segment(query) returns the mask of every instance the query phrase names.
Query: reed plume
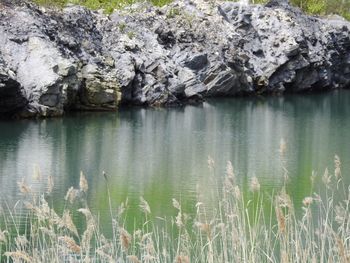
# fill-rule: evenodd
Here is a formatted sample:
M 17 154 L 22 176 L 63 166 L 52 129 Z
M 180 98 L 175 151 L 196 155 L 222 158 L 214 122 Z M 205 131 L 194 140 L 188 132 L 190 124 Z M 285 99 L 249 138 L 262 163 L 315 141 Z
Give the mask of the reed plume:
M 50 194 L 51 194 L 54 188 L 54 181 L 52 176 L 50 176 L 52 175 L 48 176 L 47 183 L 47 192 L 45 193 Z
M 81 251 L 81 247 L 78 245 L 77 244 L 74 239 L 68 236 L 60 236 L 58 239 L 63 242 L 63 243 L 66 247 L 66 248 L 75 253 L 79 254 Z
M 139 206 L 144 213 L 146 214 L 150 214 L 151 212 L 151 210 L 149 205 L 147 201 L 142 197 L 140 197 L 140 204 Z
M 124 250 L 128 250 L 131 244 L 132 239 L 131 235 L 123 228 L 120 228 L 119 233 L 120 241 Z
M 251 180 L 250 186 L 250 190 L 253 192 L 257 192 L 260 191 L 260 184 L 258 178 L 254 176 Z
M 88 183 L 85 176 L 81 170 L 80 174 L 80 178 L 79 185 L 80 191 L 84 192 L 85 193 L 89 192 L 88 191 Z

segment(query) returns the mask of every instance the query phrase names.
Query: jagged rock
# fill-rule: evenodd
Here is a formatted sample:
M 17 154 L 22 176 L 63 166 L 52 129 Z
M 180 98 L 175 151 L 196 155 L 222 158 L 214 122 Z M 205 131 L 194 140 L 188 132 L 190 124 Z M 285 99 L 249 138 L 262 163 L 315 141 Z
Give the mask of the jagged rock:
M 77 6 L 71 5 L 61 10 L 42 8 L 23 1 L 0 0 L 0 113 L 9 112 L 26 117 L 35 116 L 57 116 L 71 109 L 94 110 L 115 110 L 120 103 L 157 106 L 164 105 L 179 105 L 186 102 L 214 96 L 232 96 L 242 94 L 280 93 L 350 87 L 350 23 L 338 17 L 319 18 L 306 15 L 296 8 L 289 5 L 288 0 L 272 0 L 264 6 L 230 2 L 217 2 L 198 0 L 176 1 L 162 8 L 154 7 L 147 3 L 138 3 L 118 11 L 109 16 Z
M 103 71 L 93 64 L 88 64 L 82 68 L 82 78 L 83 82 L 82 86 L 80 90 L 79 99 L 79 103 L 76 107 L 83 109 L 98 109 L 102 110 L 107 109 L 116 109 L 121 96 L 119 90 L 119 83 L 115 77 L 108 78 L 103 75 Z

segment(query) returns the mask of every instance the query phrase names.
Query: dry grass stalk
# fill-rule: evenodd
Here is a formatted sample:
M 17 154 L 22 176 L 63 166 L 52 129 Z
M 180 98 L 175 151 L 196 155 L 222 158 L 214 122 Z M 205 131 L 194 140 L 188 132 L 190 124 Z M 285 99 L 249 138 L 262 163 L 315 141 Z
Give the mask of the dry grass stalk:
M 94 220 L 92 214 L 90 210 L 86 208 L 81 208 L 77 210 L 84 215 L 86 219 L 87 224 L 93 224 L 94 226 Z
M 123 213 L 127 210 L 128 204 L 128 198 L 126 201 L 121 203 L 117 210 L 117 214 L 118 216 L 122 216 Z
M 342 263 L 350 263 L 350 259 L 347 257 L 346 250 L 344 244 L 344 243 L 339 236 L 336 235 L 335 237 L 336 239 L 338 249 L 341 260 Z
M 253 192 L 257 192 L 260 191 L 260 184 L 258 178 L 254 176 L 251 180 L 250 186 L 250 190 Z
M 151 236 L 149 236 L 145 242 L 144 249 L 145 249 L 146 255 L 152 256 L 154 259 L 153 255 L 157 252 L 156 251 L 154 247 L 153 241 Z
M 179 210 L 181 210 L 181 206 L 179 202 L 174 198 L 172 200 L 173 207 Z
M 124 250 L 128 250 L 131 244 L 132 238 L 130 234 L 123 228 L 122 227 L 119 231 L 119 236 L 121 244 Z
M 133 255 L 128 255 L 127 258 L 130 262 L 135 263 L 141 263 L 141 262 L 138 258 L 137 256 Z
M 77 229 L 71 217 L 70 212 L 69 210 L 64 210 L 61 222 L 61 226 L 66 228 L 72 232 L 75 236 L 79 236 Z
M 6 243 L 7 242 L 6 235 L 8 232 L 6 230 L 2 231 L 0 229 L 0 243 Z
M 105 171 L 103 171 L 102 174 L 105 180 L 108 181 L 108 177 Z
M 240 200 L 241 198 L 241 192 L 239 187 L 237 186 L 235 186 L 233 190 L 233 195 L 236 200 Z
M 180 228 L 184 226 L 184 224 L 182 218 L 182 214 L 180 210 L 175 218 L 175 223 L 179 229 Z
M 209 223 L 198 222 L 194 224 L 202 233 L 207 235 L 208 240 L 203 239 L 203 235 L 196 236 L 200 241 L 193 244 L 188 237 L 186 217 L 182 212 L 181 205 L 176 199 L 172 199 L 172 204 L 178 211 L 177 216 L 172 219 L 181 230 L 178 237 L 179 242 L 174 242 L 172 233 L 160 232 L 158 228 L 151 224 L 147 224 L 147 229 L 135 231 L 133 237 L 123 228 L 119 228 L 121 224 L 114 219 L 119 230 L 119 242 L 113 236 L 113 242 L 100 235 L 100 230 L 89 209 L 81 207 L 78 211 L 86 216 L 87 227 L 81 238 L 81 242 L 77 243 L 71 236 L 65 234 L 68 230 L 61 231 L 59 226 L 63 226 L 76 235 L 78 235 L 69 211 L 65 210 L 61 218 L 49 206 L 43 195 L 38 196 L 33 195 L 34 201 L 25 205 L 34 212 L 34 218 L 38 224 L 31 224 L 29 240 L 20 235 L 14 237 L 0 230 L 0 242 L 6 242 L 7 250 L 16 252 L 6 252 L 10 262 L 44 262 L 47 256 L 53 263 L 62 260 L 78 262 L 114 262 L 118 260 L 111 255 L 121 256 L 119 251 L 139 253 L 143 262 L 171 262 L 171 258 L 176 262 L 190 262 L 190 256 L 192 252 L 196 262 L 259 262 L 260 258 L 262 262 L 314 262 L 320 258 L 336 262 L 349 262 L 349 209 L 350 197 L 346 192 L 348 200 L 342 201 L 336 204 L 334 200 L 324 200 L 317 194 L 304 198 L 302 208 L 306 215 L 299 220 L 296 219 L 292 200 L 283 187 L 279 194 L 272 198 L 271 213 L 275 209 L 276 223 L 272 220 L 267 222 L 264 215 L 256 220 L 244 220 L 252 213 L 260 213 L 264 208 L 261 202 L 248 207 L 237 205 L 237 199 L 244 203 L 253 201 L 246 199 L 245 193 L 241 193 L 238 186 L 234 185 L 232 164 L 228 163 L 226 169 L 228 181 L 231 185 L 230 194 L 222 192 L 223 200 L 220 201 L 219 211 Z M 83 182 L 79 190 L 70 188 L 66 196 L 66 201 L 73 202 L 79 193 L 81 199 L 85 198 Z M 197 219 L 206 222 L 211 219 L 202 203 L 197 203 Z M 319 218 L 322 225 L 318 225 L 312 220 L 304 220 L 311 218 L 311 204 L 313 204 L 312 211 L 319 209 Z M 260 191 L 260 183 L 255 176 L 251 181 L 250 190 L 255 191 Z M 140 207 L 145 214 L 151 213 L 149 205 L 141 196 Z M 136 256 L 123 253 L 122 257 L 126 257 L 128 262 L 138 263 L 142 261 Z M 334 190 L 327 169 L 323 179 L 329 189 Z M 335 167 L 340 169 L 340 159 L 335 157 Z M 92 247 L 91 243 L 92 237 L 96 238 L 96 246 Z M 264 192 L 253 198 L 264 198 Z M 336 192 L 328 192 L 331 199 Z M 67 258 L 59 258 L 61 251 Z M 321 247 L 324 237 L 326 245 Z M 327 215 L 326 224 L 323 215 Z M 279 254 L 279 258 L 270 257 Z M 337 184 L 343 183 L 340 179 Z M 144 231 L 150 232 L 143 235 Z M 34 246 L 40 244 L 39 248 Z M 224 191 L 228 188 L 223 187 Z
M 339 179 L 341 176 L 341 167 L 340 169 L 341 164 L 339 156 L 335 155 L 334 160 L 335 170 L 334 174 L 337 179 Z
M 312 203 L 313 202 L 313 198 L 311 197 L 305 197 L 302 202 L 304 206 L 310 206 Z
M 275 209 L 276 217 L 278 225 L 279 232 L 283 234 L 285 234 L 286 230 L 286 219 L 284 213 L 282 209 L 278 203 L 278 201 L 276 201 Z
M 15 242 L 17 249 L 22 250 L 24 250 L 29 243 L 28 239 L 24 236 L 22 235 L 18 235 L 20 236 L 15 237 Z
M 140 204 L 139 206 L 142 211 L 146 214 L 150 214 L 151 212 L 150 206 L 149 205 L 147 201 L 142 197 L 140 197 Z
M 33 168 L 33 176 L 32 176 L 34 180 L 41 181 L 42 178 L 40 168 L 36 163 Z
M 213 170 L 215 166 L 215 162 L 213 158 L 210 156 L 209 155 L 207 161 L 209 169 L 212 170 Z
M 63 242 L 67 249 L 68 249 L 74 253 L 80 254 L 79 253 L 81 252 L 81 248 L 75 241 L 75 240 L 68 236 L 60 236 L 58 239 Z
M 234 169 L 232 164 L 231 161 L 228 161 L 226 167 L 226 176 L 232 180 L 232 184 L 234 184 L 235 175 L 234 173 Z
M 26 203 L 26 207 L 31 209 L 34 213 L 39 221 L 42 221 L 49 220 L 50 223 L 55 224 L 62 224 L 61 219 L 54 210 L 50 208 L 47 202 L 44 197 L 45 196 L 41 196 L 40 199 L 39 205 L 37 206 L 32 205 L 34 204 Z
M 53 229 L 49 229 L 46 227 L 39 227 L 40 231 L 44 234 L 50 236 L 48 237 L 55 238 L 56 236 L 56 234 Z
M 53 190 L 54 186 L 54 181 L 52 176 L 50 176 L 52 175 L 48 176 L 47 183 L 47 194 L 51 194 Z
M 210 240 L 211 238 L 211 229 L 210 224 L 207 223 L 195 222 L 195 226 L 199 228 L 201 232 L 205 233 Z
M 81 242 L 82 247 L 84 251 L 89 252 L 90 248 L 90 245 L 93 234 L 95 229 L 93 224 L 90 223 L 92 222 L 87 222 L 87 227 L 83 234 Z
M 350 220 L 350 216 L 348 212 L 344 207 L 342 204 L 340 204 L 335 206 L 335 221 L 340 225 L 344 224 L 348 218 L 348 216 Z
M 23 180 L 17 183 L 19 187 L 20 192 L 24 194 L 28 194 L 31 193 L 31 189 L 30 186 L 27 185 L 24 178 L 21 179 Z
M 234 188 L 236 187 L 235 176 L 232 164 L 230 161 L 228 161 L 226 167 L 226 176 L 224 182 L 224 191 L 228 193 L 234 193 Z
M 277 197 L 277 201 L 279 206 L 282 207 L 286 208 L 286 207 L 290 209 L 293 207 L 291 198 L 290 197 L 287 193 L 284 186 Z
M 324 173 L 322 177 L 322 180 L 326 187 L 329 188 L 331 181 L 331 175 L 329 173 L 328 168 L 326 168 Z
M 147 254 L 143 256 L 143 262 L 147 263 L 150 262 L 154 261 L 155 257 L 149 254 Z
M 114 260 L 112 256 L 107 253 L 102 249 L 101 250 L 100 248 L 96 250 L 96 252 L 99 256 L 103 258 L 108 262 L 112 263 L 113 261 L 113 263 L 116 262 L 115 258 Z
M 73 204 L 76 199 L 78 195 L 78 190 L 73 188 L 74 187 L 70 187 L 67 192 L 64 199 L 67 201 L 69 201 L 69 203 Z
M 280 140 L 279 151 L 281 155 L 284 155 L 285 154 L 287 147 L 287 145 L 284 139 L 283 138 Z
M 281 253 L 281 263 L 291 263 L 289 260 L 288 253 L 284 250 L 282 250 Z
M 14 252 L 5 252 L 4 255 L 11 258 L 16 262 L 27 262 L 29 263 L 34 262 L 33 258 L 26 253 L 22 251 L 16 251 Z
M 179 255 L 177 255 L 175 259 L 175 263 L 190 263 L 190 259 L 189 256 L 181 254 Z
M 80 179 L 79 184 L 80 190 L 86 193 L 87 193 L 88 189 L 88 183 L 86 178 L 82 171 L 80 173 Z

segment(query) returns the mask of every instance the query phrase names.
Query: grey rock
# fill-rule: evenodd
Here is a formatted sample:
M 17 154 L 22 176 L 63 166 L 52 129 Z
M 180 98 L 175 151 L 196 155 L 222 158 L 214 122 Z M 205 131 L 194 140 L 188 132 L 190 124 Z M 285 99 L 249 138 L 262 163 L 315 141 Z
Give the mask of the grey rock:
M 71 4 L 62 10 L 44 9 L 23 1 L 2 0 L 0 16 L 0 115 L 11 113 L 26 117 L 39 116 L 58 116 L 71 109 L 92 110 L 116 110 L 119 104 L 126 103 L 155 106 L 168 105 L 179 105 L 196 98 L 250 94 L 294 92 L 340 88 L 350 88 L 350 23 L 336 16 L 324 18 L 309 16 L 289 5 L 288 0 L 272 0 L 266 5 L 246 5 L 241 3 L 194 0 L 176 1 L 162 8 L 154 7 L 146 3 L 138 3 L 116 11 L 110 16 Z
M 193 70 L 200 70 L 204 68 L 207 65 L 208 61 L 207 54 L 205 53 L 201 54 L 197 54 L 191 57 L 186 61 L 185 60 L 184 66 L 189 68 Z

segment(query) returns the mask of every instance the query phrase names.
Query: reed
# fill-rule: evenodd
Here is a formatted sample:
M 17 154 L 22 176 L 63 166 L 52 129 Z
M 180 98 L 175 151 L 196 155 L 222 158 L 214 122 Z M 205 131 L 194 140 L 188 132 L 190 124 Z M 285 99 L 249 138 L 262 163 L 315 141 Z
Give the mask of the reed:
M 226 175 L 219 192 L 220 198 L 210 213 L 202 202 L 196 203 L 194 219 L 190 221 L 182 209 L 181 202 L 173 198 L 172 205 L 177 213 L 176 217 L 168 219 L 160 218 L 165 223 L 161 226 L 151 217 L 152 211 L 147 201 L 141 197 L 139 207 L 144 216 L 144 225 L 130 233 L 126 229 L 124 222 L 132 219 L 125 216 L 126 207 L 123 203 L 119 208 L 113 207 L 107 190 L 110 207 L 110 220 L 113 231 L 112 238 L 107 238 L 103 235 L 97 216 L 92 214 L 87 204 L 86 198 L 89 187 L 85 177 L 81 172 L 79 189 L 70 188 L 64 199 L 66 203 L 61 214 L 55 211 L 47 201 L 54 186 L 52 176 L 47 179 L 47 192 L 39 194 L 33 192 L 23 179 L 19 184 L 19 190 L 23 195 L 23 200 L 18 202 L 17 207 L 20 203 L 24 205 L 21 211 L 7 207 L 8 211 L 2 214 L 3 219 L 0 228 L 0 262 L 130 262 L 134 263 L 145 262 L 174 262 L 178 263 L 201 262 L 335 262 L 350 263 L 350 187 L 344 183 L 340 159 L 336 155 L 334 172 L 325 171 L 323 177 L 312 176 L 313 183 L 318 180 L 323 186 L 321 191 L 305 197 L 301 204 L 294 204 L 284 185 L 276 194 L 264 193 L 257 177 L 252 178 L 249 192 L 243 191 L 237 182 L 233 165 L 228 161 Z M 78 229 L 71 216 L 76 210 L 79 203 L 78 211 L 85 219 L 85 229 Z M 26 222 L 24 229 L 17 215 L 19 211 Z M 215 164 L 213 160 L 209 159 L 209 167 L 214 172 Z

